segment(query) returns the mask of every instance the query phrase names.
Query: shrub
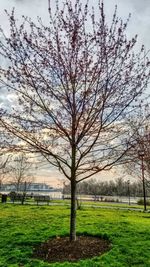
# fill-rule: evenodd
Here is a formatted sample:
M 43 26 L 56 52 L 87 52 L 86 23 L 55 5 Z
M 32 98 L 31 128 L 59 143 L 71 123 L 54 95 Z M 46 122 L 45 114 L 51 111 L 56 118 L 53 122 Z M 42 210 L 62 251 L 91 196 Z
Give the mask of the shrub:
M 143 199 L 139 199 L 137 202 L 138 205 L 144 205 L 144 200 Z M 150 206 L 150 200 L 146 200 L 146 205 Z

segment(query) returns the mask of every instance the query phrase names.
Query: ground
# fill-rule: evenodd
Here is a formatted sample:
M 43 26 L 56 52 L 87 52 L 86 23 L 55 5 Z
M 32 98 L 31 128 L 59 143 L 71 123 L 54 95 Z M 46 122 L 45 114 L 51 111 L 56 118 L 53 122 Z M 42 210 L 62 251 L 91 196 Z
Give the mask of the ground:
M 109 242 L 107 240 L 101 239 L 97 237 L 83 236 L 78 236 L 76 241 L 72 242 L 69 241 L 69 237 L 61 237 L 53 238 L 42 244 L 36 248 L 35 248 L 33 257 L 41 259 L 48 262 L 58 262 L 69 261 L 74 262 L 82 259 L 91 258 L 95 256 L 98 256 L 109 250 L 111 246 Z
M 30 205 L 6 204 L 0 203 L 0 267 L 51 267 L 111 267 L 127 267 L 131 266 L 142 267 L 150 267 L 150 213 L 134 210 L 121 210 L 124 204 L 112 204 L 108 206 L 94 207 L 92 205 L 87 207 L 83 204 L 81 210 L 77 210 L 77 232 L 78 236 L 88 237 L 92 236 L 111 241 L 110 250 L 101 255 L 101 251 L 99 250 L 96 257 L 92 257 L 88 253 L 88 258 L 81 260 L 76 259 L 76 262 L 67 261 L 67 258 L 61 260 L 64 262 L 49 262 L 36 257 L 33 253 L 39 246 L 47 240 L 54 240 L 59 237 L 65 237 L 69 235 L 70 215 L 70 207 L 63 200 L 62 203 L 55 205 Z M 55 253 L 55 260 L 58 252 L 64 245 L 63 243 L 59 242 L 60 247 L 58 247 Z M 85 239 L 86 243 L 85 250 L 89 247 L 87 239 Z M 75 248 L 76 250 L 78 247 L 78 242 L 77 244 Z M 66 252 L 67 256 L 70 253 Z M 96 205 L 102 205 L 100 203 Z

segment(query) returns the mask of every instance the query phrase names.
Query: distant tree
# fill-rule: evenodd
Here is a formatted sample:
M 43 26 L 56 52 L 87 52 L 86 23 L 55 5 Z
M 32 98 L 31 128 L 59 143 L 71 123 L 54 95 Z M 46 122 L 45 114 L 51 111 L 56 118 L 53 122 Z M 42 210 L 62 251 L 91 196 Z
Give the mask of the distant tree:
M 14 157 L 12 161 L 10 165 L 9 163 L 9 173 L 10 177 L 9 182 L 15 186 L 17 192 L 19 191 L 23 191 L 24 195 L 25 194 L 29 186 L 34 179 L 33 174 L 33 164 L 30 160 L 24 153 L 20 153 L 19 155 L 14 156 Z
M 135 197 L 142 197 L 143 195 L 141 183 L 142 182 L 138 180 L 130 181 L 130 184 L 128 184 L 129 180 L 119 178 L 107 181 L 102 181 L 98 179 L 90 179 L 86 181 L 84 181 L 78 184 L 77 190 L 77 194 L 80 194 L 81 199 L 82 199 L 82 195 L 95 195 L 99 197 L 110 196 L 128 196 L 129 194 L 129 189 L 130 191 L 130 196 Z M 64 189 L 65 194 L 70 194 L 71 191 L 70 184 L 65 184 Z M 150 195 L 150 189 L 148 188 L 147 187 L 147 191 Z M 96 195 L 95 193 L 96 191 Z
M 100 183 L 95 179 L 90 179 L 88 182 L 88 187 L 87 185 L 88 191 L 89 191 L 91 195 L 93 195 L 95 200 L 97 200 L 99 195 L 100 195 L 101 188 L 100 187 L 102 183 Z
M 118 196 L 122 196 L 125 195 L 124 184 L 123 178 L 121 177 L 117 178 L 115 181 L 116 189 L 116 193 Z
M 127 173 L 141 180 L 142 173 L 141 170 L 142 164 L 142 160 L 143 158 L 144 169 L 144 173 L 147 185 L 147 187 L 150 181 L 150 111 L 148 103 L 145 108 L 141 107 L 140 112 L 139 112 L 137 117 L 135 118 L 131 117 L 129 121 L 128 122 L 127 126 L 130 130 L 132 137 L 128 142 L 129 142 L 130 148 L 126 156 L 126 163 L 124 166 Z M 143 155 L 141 158 L 141 154 Z
M 3 182 L 7 179 L 6 176 L 8 175 L 9 171 L 8 164 L 10 157 L 11 156 L 5 155 L 2 153 L 0 155 L 0 190 L 1 190 Z
M 150 124 L 149 126 L 150 120 L 150 115 L 149 106 L 148 104 L 143 108 L 142 106 L 137 117 L 138 118 L 133 117 L 129 120 L 127 125 L 130 130 L 132 137 L 127 143 L 129 142 L 130 148 L 126 156 L 126 163 L 124 166 L 125 171 L 129 174 L 135 177 L 140 180 L 141 184 L 142 189 L 143 187 L 144 208 L 146 211 L 146 199 L 148 188 L 150 184 Z
M 9 15 L 10 27 L 10 36 L 6 36 L 1 28 L 1 33 L 5 41 L 0 43 L 0 54 L 7 59 L 8 67 L 1 67 L 0 72 L 1 83 L 15 94 L 15 107 L 11 107 L 1 110 L 1 125 L 12 138 L 16 137 L 12 143 L 10 149 L 39 152 L 69 180 L 71 185 L 71 201 L 70 240 L 74 241 L 76 237 L 76 206 L 75 201 L 77 184 L 82 181 L 104 170 L 108 170 L 120 162 L 126 151 L 123 141 L 123 135 L 128 136 L 128 130 L 123 127 L 123 120 L 135 109 L 136 101 L 146 87 L 149 79 L 149 61 L 143 46 L 138 54 L 134 54 L 133 49 L 137 40 L 137 35 L 130 40 L 127 39 L 126 32 L 128 21 L 124 22 L 118 18 L 115 9 L 111 25 L 106 22 L 103 1 L 99 1 L 97 8 L 98 14 L 96 18 L 93 8 L 90 12 L 87 2 L 84 6 L 81 0 L 77 0 L 73 3 L 69 0 L 65 0 L 62 7 L 58 1 L 54 13 L 49 2 L 49 21 L 47 25 L 43 25 L 42 20 L 38 19 L 37 25 L 30 19 L 25 17 L 20 27 L 14 16 L 14 11 Z

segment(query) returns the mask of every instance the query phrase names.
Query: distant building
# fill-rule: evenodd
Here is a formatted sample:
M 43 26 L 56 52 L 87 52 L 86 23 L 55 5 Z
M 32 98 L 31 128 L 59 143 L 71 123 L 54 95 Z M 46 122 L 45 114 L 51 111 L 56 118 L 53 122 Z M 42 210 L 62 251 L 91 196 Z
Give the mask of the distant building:
M 50 186 L 45 183 L 31 183 L 26 185 L 26 191 L 29 192 L 57 192 L 59 191 L 60 193 L 60 189 L 57 189 Z M 14 184 L 8 183 L 10 184 L 2 184 L 1 187 L 1 191 L 16 191 L 16 185 Z M 24 191 L 25 189 L 25 183 L 21 183 L 19 186 L 19 191 Z

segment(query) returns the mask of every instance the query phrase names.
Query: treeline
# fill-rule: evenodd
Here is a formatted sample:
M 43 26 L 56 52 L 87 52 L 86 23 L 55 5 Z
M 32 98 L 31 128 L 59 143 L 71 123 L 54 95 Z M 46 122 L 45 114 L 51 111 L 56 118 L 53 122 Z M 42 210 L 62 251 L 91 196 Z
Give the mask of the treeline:
M 143 196 L 142 181 L 139 180 L 134 182 L 128 181 L 123 180 L 122 178 L 119 178 L 115 180 L 103 181 L 92 179 L 88 181 L 84 181 L 84 182 L 78 184 L 77 189 L 77 193 L 80 194 L 99 196 L 128 196 L 130 195 L 132 197 L 141 197 Z M 63 193 L 66 194 L 70 194 L 70 184 L 65 184 L 63 189 Z M 147 193 L 147 196 L 150 196 L 150 188 L 147 183 L 146 189 Z

